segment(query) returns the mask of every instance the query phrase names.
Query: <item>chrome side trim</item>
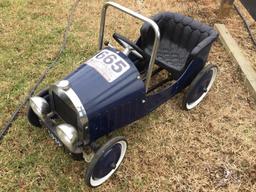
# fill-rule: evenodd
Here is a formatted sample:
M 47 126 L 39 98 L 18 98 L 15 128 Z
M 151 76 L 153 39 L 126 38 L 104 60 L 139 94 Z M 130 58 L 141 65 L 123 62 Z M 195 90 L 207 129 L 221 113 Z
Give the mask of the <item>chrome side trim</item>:
M 105 21 L 107 9 L 110 5 L 111 6 L 121 11 L 142 21 L 150 24 L 153 29 L 155 33 L 155 38 L 151 56 L 146 77 L 146 91 L 147 93 L 150 85 L 153 67 L 157 54 L 158 46 L 159 48 L 160 36 L 160 31 L 158 26 L 153 20 L 146 17 L 138 13 L 120 5 L 114 2 L 106 2 L 103 7 L 101 13 L 101 18 L 99 36 L 99 50 L 101 50 L 103 46 L 104 32 L 105 25 Z
M 49 90 L 51 98 L 52 103 L 51 104 L 52 109 L 55 110 L 53 100 L 52 92 L 53 92 L 58 96 L 77 113 L 78 120 L 81 125 L 81 127 L 86 129 L 88 121 L 88 119 L 86 111 L 83 106 L 79 98 L 72 88 L 69 87 L 64 89 L 60 86 L 57 86 L 61 84 L 62 83 L 58 82 L 50 86 L 50 90 Z M 63 80 L 66 81 L 68 80 Z

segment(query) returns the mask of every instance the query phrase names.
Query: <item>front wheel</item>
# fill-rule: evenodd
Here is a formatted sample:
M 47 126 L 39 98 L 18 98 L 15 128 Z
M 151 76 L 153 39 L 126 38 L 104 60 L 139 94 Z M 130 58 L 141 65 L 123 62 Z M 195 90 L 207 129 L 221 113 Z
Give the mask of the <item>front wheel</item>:
M 125 155 L 127 148 L 127 142 L 125 138 L 123 137 L 116 137 L 110 140 L 97 150 L 97 151 L 89 164 L 85 174 L 85 181 L 88 185 L 92 187 L 96 187 L 100 185 L 109 179 L 114 173 L 120 165 Z
M 210 64 L 209 64 L 200 72 L 192 82 L 188 89 L 183 101 L 183 107 L 187 110 L 189 110 L 197 106 L 203 99 L 207 94 L 211 88 L 216 78 L 218 70 L 217 66 Z

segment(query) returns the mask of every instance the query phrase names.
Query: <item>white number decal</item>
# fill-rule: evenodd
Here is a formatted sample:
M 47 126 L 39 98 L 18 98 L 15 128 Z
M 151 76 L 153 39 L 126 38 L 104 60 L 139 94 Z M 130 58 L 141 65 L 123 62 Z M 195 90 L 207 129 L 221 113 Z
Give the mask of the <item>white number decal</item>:
M 117 54 L 108 50 L 103 50 L 98 54 L 88 61 L 87 62 L 88 65 L 92 67 L 102 75 L 108 82 L 112 82 L 113 81 L 119 77 L 124 73 L 130 68 L 130 65 L 121 57 Z

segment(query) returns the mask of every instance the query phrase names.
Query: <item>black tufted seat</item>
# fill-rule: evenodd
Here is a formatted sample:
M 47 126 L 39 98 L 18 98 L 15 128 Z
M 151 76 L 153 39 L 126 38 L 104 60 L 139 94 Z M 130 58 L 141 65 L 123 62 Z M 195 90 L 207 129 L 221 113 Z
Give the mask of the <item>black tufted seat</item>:
M 160 30 L 161 38 L 156 60 L 156 64 L 164 68 L 173 74 L 176 78 L 182 73 L 185 68 L 186 64 L 190 62 L 192 59 L 199 58 L 204 62 L 206 61 L 212 44 L 218 35 L 212 28 L 206 25 L 194 20 L 190 17 L 185 16 L 175 13 L 166 12 L 160 13 L 151 18 L 158 24 Z M 144 24 L 141 29 L 141 35 L 137 42 L 138 46 L 150 57 L 152 50 L 154 39 L 154 32 L 149 24 Z

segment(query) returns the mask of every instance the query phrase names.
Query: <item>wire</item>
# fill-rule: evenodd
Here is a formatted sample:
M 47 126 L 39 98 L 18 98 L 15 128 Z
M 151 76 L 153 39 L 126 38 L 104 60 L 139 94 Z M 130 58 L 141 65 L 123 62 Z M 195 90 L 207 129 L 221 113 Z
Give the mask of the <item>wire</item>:
M 252 32 L 248 23 L 237 6 L 234 4 L 234 8 L 235 8 L 238 14 L 239 14 L 243 21 L 247 30 L 248 30 L 250 36 L 252 40 L 255 47 L 256 47 L 256 40 L 252 33 Z
M 67 19 L 67 23 L 65 28 L 63 36 L 63 40 L 60 46 L 59 50 L 54 57 L 54 58 L 50 64 L 49 64 L 45 70 L 38 79 L 34 86 L 32 87 L 25 98 L 13 113 L 10 118 L 6 123 L 0 133 L 0 141 L 2 140 L 12 125 L 12 124 L 17 118 L 21 109 L 26 105 L 29 99 L 34 93 L 35 91 L 45 78 L 46 76 L 55 65 L 57 65 L 66 47 L 67 43 L 67 39 L 70 28 L 73 22 L 74 13 L 80 1 L 81 0 L 76 0 L 72 6 L 69 11 L 69 14 Z

